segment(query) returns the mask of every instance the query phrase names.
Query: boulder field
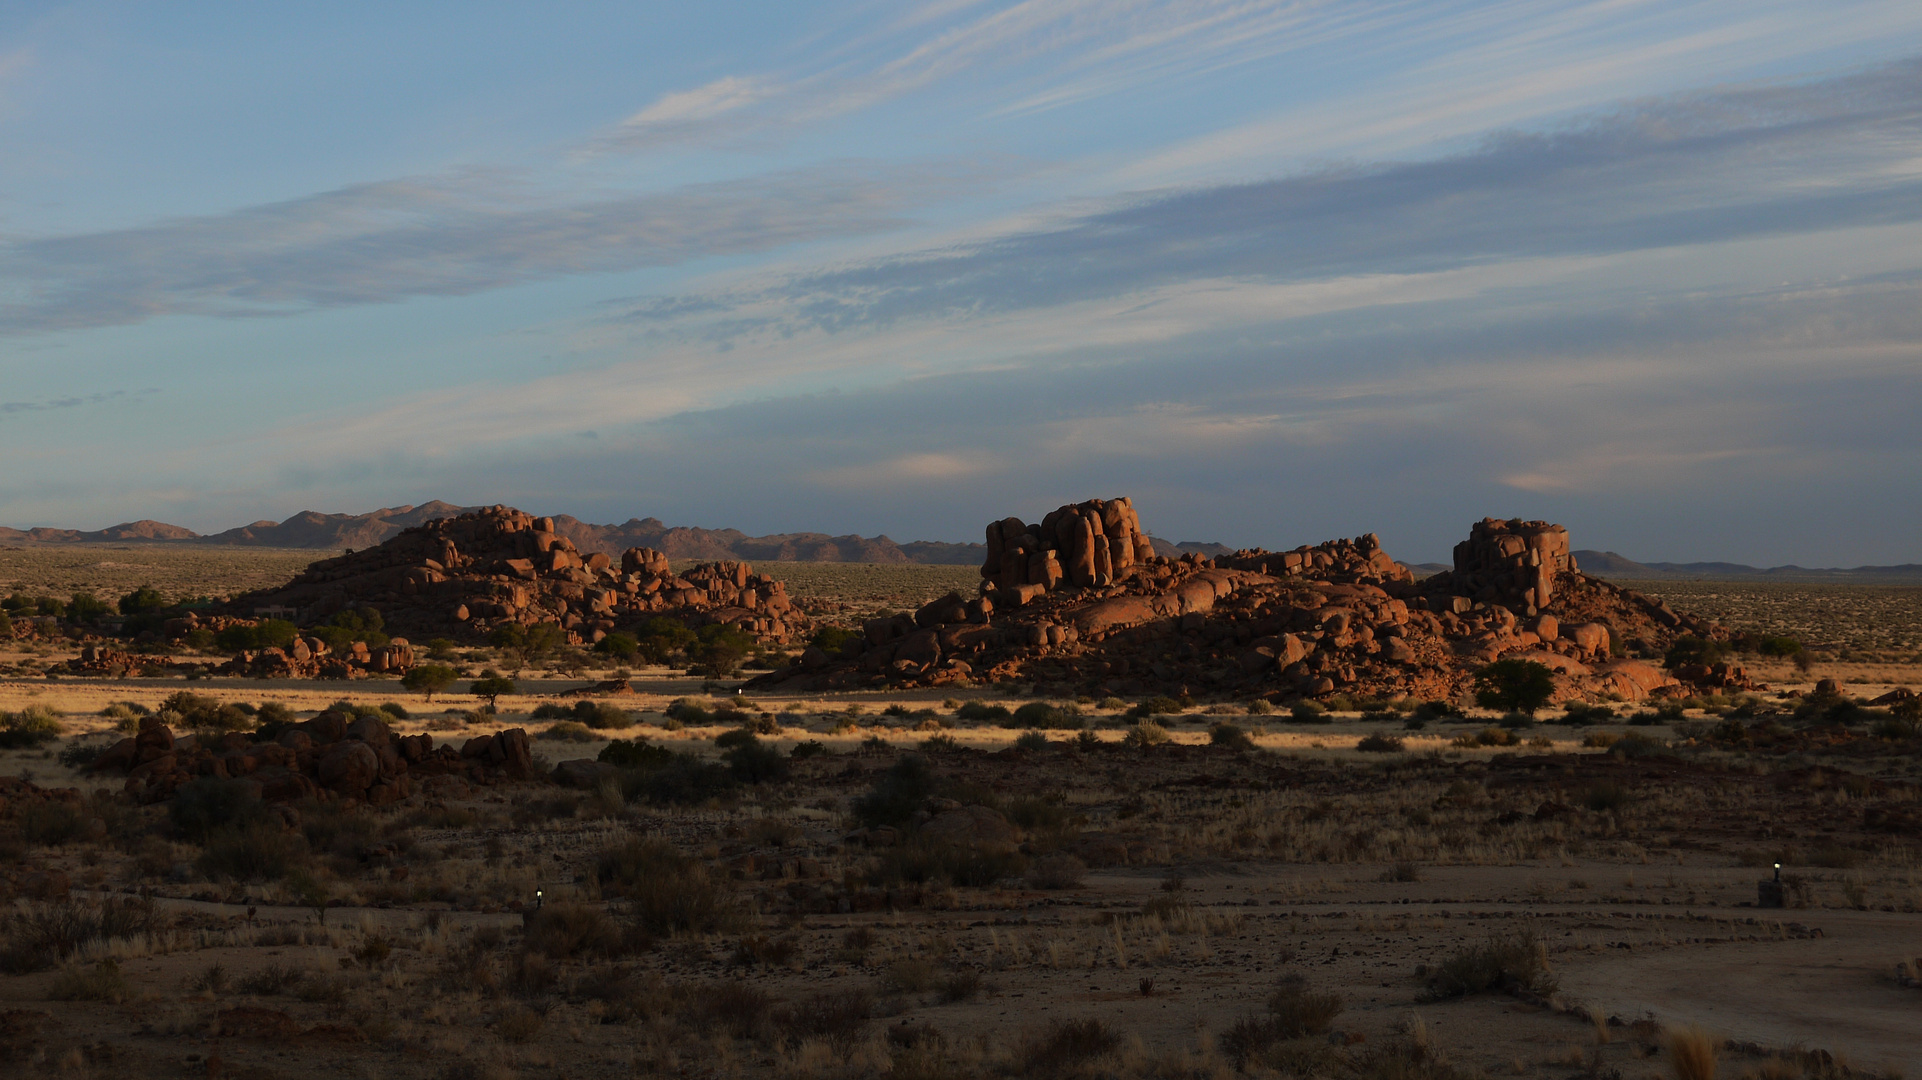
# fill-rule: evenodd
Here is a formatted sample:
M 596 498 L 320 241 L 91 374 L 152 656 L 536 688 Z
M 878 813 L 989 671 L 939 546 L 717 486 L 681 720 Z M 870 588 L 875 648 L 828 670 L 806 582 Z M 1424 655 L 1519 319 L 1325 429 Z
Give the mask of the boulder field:
M 811 647 L 789 668 L 755 679 L 749 687 L 806 691 L 888 686 L 937 686 L 1018 680 L 1123 696 L 1153 693 L 1288 698 L 1341 694 L 1453 699 L 1469 689 L 1476 671 L 1499 658 L 1538 661 L 1555 671 L 1556 700 L 1637 699 L 1689 692 L 1671 672 L 1618 654 L 1629 642 L 1655 653 L 1684 633 L 1725 639 L 1726 628 L 1670 610 L 1661 602 L 1581 573 L 1570 553 L 1566 528 L 1542 522 L 1484 519 L 1454 551 L 1454 569 L 1421 581 L 1387 554 L 1373 534 L 1279 552 L 1244 550 L 1215 558 L 1155 556 L 1128 498 L 1064 505 L 1033 525 L 1014 517 L 990 522 L 978 596 L 947 595 L 914 612 L 866 622 L 860 635 L 833 654 Z M 1705 689 L 1749 686 L 1742 669 L 1720 665 L 1689 673 Z
M 233 615 L 263 617 L 279 613 L 311 625 L 360 605 L 379 609 L 387 629 L 423 639 L 432 635 L 471 640 L 502 624 L 558 623 L 584 643 L 595 641 L 618 628 L 664 614 L 695 628 L 715 622 L 731 624 L 765 642 L 782 645 L 806 636 L 812 621 L 791 602 L 782 583 L 757 574 L 741 562 L 708 562 L 675 574 L 666 555 L 647 548 L 630 548 L 617 558 L 598 552 L 584 554 L 547 519 L 499 505 L 411 527 L 374 548 L 316 562 L 287 585 L 236 597 L 226 608 Z

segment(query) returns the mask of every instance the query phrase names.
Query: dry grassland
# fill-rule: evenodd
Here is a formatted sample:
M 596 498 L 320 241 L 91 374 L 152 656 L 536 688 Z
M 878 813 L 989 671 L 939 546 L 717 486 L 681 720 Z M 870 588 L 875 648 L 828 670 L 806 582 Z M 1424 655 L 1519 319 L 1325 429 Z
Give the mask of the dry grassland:
M 0 1076 L 500 1079 L 622 1077 L 1156 1078 L 1885 1077 L 1922 1071 L 1922 987 L 1900 981 L 1922 970 L 1922 740 L 1822 734 L 1771 693 L 1748 704 L 1781 730 L 1731 742 L 1700 709 L 1646 723 L 1538 724 L 1504 747 L 1479 741 L 1497 717 L 1434 720 L 1418 731 L 1387 710 L 1306 720 L 1218 703 L 1156 718 L 1163 739 L 1128 716 L 1128 701 L 1076 702 L 1084 730 L 1022 731 L 968 718 L 940 694 L 767 695 L 743 704 L 661 668 L 632 673 L 639 694 L 606 700 L 629 726 L 575 731 L 531 711 L 608 672 L 529 677 L 493 718 L 460 693 L 427 704 L 391 682 L 0 680 L 0 711 L 43 707 L 67 728 L 59 744 L 0 752 L 0 774 L 88 790 L 72 820 L 14 807 L 0 825 L 0 866 L 17 891 L 0 932 Z M 165 810 L 116 801 L 119 783 L 76 774 L 60 754 L 118 737 L 114 702 L 152 708 L 183 687 L 222 701 L 283 704 L 305 717 L 338 700 L 403 707 L 395 730 L 459 742 L 502 725 L 527 726 L 545 763 L 595 756 L 619 735 L 720 766 L 717 738 L 749 720 L 788 771 L 683 797 L 640 770 L 581 791 L 544 783 L 481 787 L 378 809 L 312 802 L 250 834 L 189 832 Z M 950 587 L 912 567 L 898 581 L 814 563 L 792 588 L 898 609 Z M 1768 668 L 1782 690 L 1837 673 L 1864 695 L 1912 680 L 1913 664 Z M 912 812 L 985 805 L 1003 825 L 936 837 Z M 26 898 L 26 872 L 66 874 L 74 892 L 61 903 Z M 1787 910 L 1752 907 L 1774 861 L 1783 860 Z M 959 698 L 1013 709 L 1038 699 L 982 688 Z M 907 792 L 896 833 L 880 829 L 888 792 Z M 1213 734 L 1220 723 L 1239 726 L 1251 747 Z M 1402 740 L 1400 750 L 1360 750 L 1367 738 Z

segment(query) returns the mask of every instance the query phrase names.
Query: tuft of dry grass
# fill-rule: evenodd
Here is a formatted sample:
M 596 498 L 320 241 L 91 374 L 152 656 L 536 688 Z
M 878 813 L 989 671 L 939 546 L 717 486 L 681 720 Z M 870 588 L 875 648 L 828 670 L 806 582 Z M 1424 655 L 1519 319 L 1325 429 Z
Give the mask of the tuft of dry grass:
M 1691 1025 L 1666 1029 L 1665 1042 L 1671 1070 L 1676 1080 L 1713 1080 L 1717 1070 L 1717 1057 L 1716 1040 L 1701 1028 Z

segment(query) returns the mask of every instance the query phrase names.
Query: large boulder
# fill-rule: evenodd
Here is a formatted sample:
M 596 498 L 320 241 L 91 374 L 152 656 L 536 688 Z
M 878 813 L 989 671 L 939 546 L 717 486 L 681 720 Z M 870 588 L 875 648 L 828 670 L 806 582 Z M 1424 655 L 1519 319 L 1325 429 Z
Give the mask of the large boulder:
M 373 748 L 361 741 L 343 741 L 333 745 L 317 761 L 317 779 L 322 786 L 343 794 L 359 795 L 365 792 L 379 777 L 381 763 Z

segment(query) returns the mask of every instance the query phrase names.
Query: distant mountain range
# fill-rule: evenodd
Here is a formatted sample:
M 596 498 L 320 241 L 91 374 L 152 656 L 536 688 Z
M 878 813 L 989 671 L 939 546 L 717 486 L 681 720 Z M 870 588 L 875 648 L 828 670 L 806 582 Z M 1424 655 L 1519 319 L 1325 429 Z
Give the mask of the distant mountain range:
M 980 564 L 985 545 L 923 541 L 899 543 L 887 537 L 833 536 L 816 532 L 750 536 L 738 530 L 670 527 L 656 518 L 633 519 L 618 525 L 591 524 L 565 514 L 554 517 L 556 531 L 570 538 L 582 552 L 602 551 L 615 555 L 629 547 L 651 547 L 677 559 L 952 564 Z M 393 507 L 358 515 L 302 512 L 280 522 L 267 520 L 209 535 L 155 521 L 130 522 L 95 531 L 42 528 L 26 530 L 0 528 L 0 544 L 151 543 L 247 546 L 335 550 L 374 547 L 409 527 L 481 508 L 434 501 L 420 505 Z
M 807 532 L 751 536 L 738 530 L 671 527 L 653 517 L 602 526 L 559 514 L 554 527 L 584 552 L 603 551 L 613 556 L 630 547 L 650 547 L 676 559 L 764 562 L 847 562 L 913 564 L 980 565 L 985 555 L 984 544 L 929 541 L 896 542 L 884 535 L 870 538 Z M 359 515 L 302 512 L 279 522 L 264 520 L 211 535 L 152 520 L 129 522 L 94 531 L 46 528 L 23 530 L 0 527 L 0 545 L 24 545 L 102 543 L 145 543 L 248 546 L 330 550 L 371 548 L 411 526 L 477 509 L 435 500 L 421 505 L 386 508 Z M 1613 552 L 1574 551 L 1582 570 L 1597 577 L 1647 580 L 1686 579 L 1861 583 L 1881 582 L 1922 584 L 1922 563 L 1824 570 L 1790 566 L 1763 568 L 1723 562 L 1677 563 L 1639 563 Z M 1185 541 L 1175 543 L 1150 537 L 1157 554 L 1173 557 L 1187 552 L 1216 557 L 1234 550 L 1220 543 Z M 1451 568 L 1446 564 L 1407 564 L 1421 577 Z
M 1873 583 L 1922 584 L 1922 563 L 1847 568 L 1808 568 L 1792 565 L 1764 568 L 1725 562 L 1660 562 L 1640 563 L 1613 552 L 1578 550 L 1572 553 L 1582 571 L 1595 577 L 1648 580 L 1747 580 L 1810 583 L 1864 584 Z

